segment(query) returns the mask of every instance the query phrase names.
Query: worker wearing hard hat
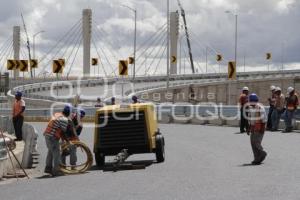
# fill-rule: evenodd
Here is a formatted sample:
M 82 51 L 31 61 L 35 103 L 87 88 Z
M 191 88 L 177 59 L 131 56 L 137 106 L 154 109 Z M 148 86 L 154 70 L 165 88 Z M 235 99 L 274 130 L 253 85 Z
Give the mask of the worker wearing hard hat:
M 135 104 L 139 103 L 138 98 L 138 97 L 134 95 L 133 97 L 132 95 L 132 103 Z
M 70 117 L 66 133 L 67 140 L 71 142 L 73 141 L 77 141 L 79 140 L 79 136 L 81 133 L 83 128 L 82 121 L 85 116 L 85 111 L 81 108 L 77 110 L 77 112 L 71 114 L 71 117 Z M 76 165 L 77 159 L 76 150 L 76 146 L 72 145 L 70 145 L 70 147 L 62 152 L 62 154 L 61 159 L 63 164 L 66 165 L 66 156 L 70 155 L 70 165 L 72 166 L 71 169 L 74 169 Z
M 44 134 L 48 151 L 46 161 L 45 173 L 49 173 L 53 176 L 59 176 L 64 174 L 60 170 L 59 165 L 61 161 L 60 150 L 60 145 L 59 143 L 60 139 L 68 140 L 66 139 L 65 134 L 67 130 L 68 122 L 68 118 L 70 114 L 72 109 L 70 105 L 66 105 L 61 113 L 55 113 L 52 118 L 48 124 Z
M 250 104 L 249 111 L 248 119 L 249 121 L 249 129 L 247 130 L 247 134 L 250 135 L 251 146 L 253 151 L 254 157 L 254 159 L 251 164 L 255 165 L 259 165 L 266 158 L 267 154 L 263 149 L 262 145 L 261 145 L 265 130 L 265 126 L 267 119 L 266 113 L 263 105 L 259 103 L 259 99 L 257 95 L 254 93 L 249 96 L 249 106 Z
M 15 95 L 15 100 L 13 104 L 12 113 L 12 119 L 15 132 L 16 137 L 15 141 L 20 141 L 23 139 L 22 136 L 22 128 L 24 119 L 25 103 L 25 102 L 22 98 L 22 93 L 23 92 L 17 91 Z
M 284 114 L 285 128 L 283 131 L 284 132 L 291 132 L 293 127 L 292 124 L 292 120 L 294 117 L 294 113 L 297 108 L 299 104 L 299 102 L 297 94 L 296 95 L 295 90 L 293 87 L 289 87 L 287 90 L 286 105 L 286 109 Z
M 267 126 L 267 130 L 271 130 L 272 128 L 272 118 L 271 120 L 272 113 L 274 109 L 275 101 L 275 92 L 276 86 L 272 85 L 270 88 L 270 92 L 271 92 L 269 99 L 268 97 L 269 107 L 268 117 Z
M 271 131 L 277 131 L 278 129 L 279 124 L 281 116 L 284 111 L 284 106 L 285 98 L 281 91 L 281 89 L 280 87 L 276 87 L 274 92 L 275 94 L 275 98 L 274 109 L 271 116 L 272 122 L 272 127 Z
M 249 88 L 247 87 L 243 87 L 242 92 L 239 98 L 240 110 L 240 133 L 245 133 L 248 128 L 248 121 L 246 120 L 247 116 L 247 106 L 248 100 Z

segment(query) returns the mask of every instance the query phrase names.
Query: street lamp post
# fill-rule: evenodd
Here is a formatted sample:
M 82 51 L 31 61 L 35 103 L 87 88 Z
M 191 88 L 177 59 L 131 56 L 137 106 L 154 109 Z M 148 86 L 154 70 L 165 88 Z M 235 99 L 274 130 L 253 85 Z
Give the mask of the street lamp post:
M 35 56 L 35 38 L 37 35 L 42 33 L 46 31 L 42 30 L 38 32 L 33 35 L 33 59 L 37 58 Z M 34 70 L 34 78 L 35 76 L 35 68 Z
M 135 76 L 136 60 L 136 43 L 137 27 L 137 10 L 130 7 L 126 5 L 122 5 L 122 6 L 127 8 L 134 12 L 135 23 L 134 28 L 134 53 L 133 57 L 134 55 L 133 71 L 133 80 L 135 80 Z
M 234 62 L 235 60 L 236 67 L 236 69 L 238 65 L 237 64 L 237 45 L 238 39 L 237 41 L 238 37 L 237 39 L 238 35 L 237 36 L 238 32 L 238 17 L 237 13 L 234 13 L 230 11 L 225 11 L 226 13 L 231 14 L 235 16 L 235 54 L 234 58 L 235 56 Z M 231 81 L 229 81 L 228 88 L 228 105 L 232 104 L 231 103 Z
M 235 16 L 235 62 L 237 67 L 237 49 L 238 35 L 238 16 L 235 12 L 235 15 L 233 12 L 229 11 L 225 11 L 225 13 L 231 14 Z

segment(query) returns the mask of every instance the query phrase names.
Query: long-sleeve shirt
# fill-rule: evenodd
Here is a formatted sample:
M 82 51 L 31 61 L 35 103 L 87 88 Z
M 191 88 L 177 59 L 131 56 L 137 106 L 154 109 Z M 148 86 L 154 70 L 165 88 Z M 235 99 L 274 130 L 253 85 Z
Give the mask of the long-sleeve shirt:
M 276 95 L 275 98 L 275 102 L 274 107 L 278 110 L 282 110 L 284 108 L 285 98 L 283 94 L 279 94 L 281 95 Z
M 254 106 L 250 106 L 249 111 L 249 117 L 248 115 L 249 119 L 248 120 L 250 125 L 254 126 L 255 125 L 258 123 L 266 123 L 267 121 L 267 115 L 265 109 L 263 105 L 258 103 Z

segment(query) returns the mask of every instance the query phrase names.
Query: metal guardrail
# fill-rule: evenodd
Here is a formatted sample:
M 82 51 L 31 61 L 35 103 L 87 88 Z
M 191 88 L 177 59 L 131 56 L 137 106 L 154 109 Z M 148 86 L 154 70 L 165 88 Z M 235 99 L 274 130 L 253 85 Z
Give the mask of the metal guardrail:
M 206 116 L 216 115 L 218 116 L 231 117 L 238 116 L 240 111 L 238 106 L 218 106 L 200 105 L 202 104 L 196 105 L 187 105 L 181 104 L 183 105 L 173 104 L 175 105 L 169 104 L 159 104 L 161 105 L 156 105 L 156 109 L 157 113 L 162 115 L 166 114 L 170 115 L 183 116 L 183 115 L 188 116 L 193 116 L 197 115 L 205 117 Z M 52 112 L 59 112 L 62 110 L 60 109 L 55 109 L 52 111 L 49 109 L 28 109 L 24 112 L 26 116 L 35 117 L 50 117 Z M 95 115 L 97 108 L 91 107 L 84 107 L 87 116 L 91 117 L 95 116 Z M 9 116 L 11 115 L 11 109 L 1 109 L 0 111 L 0 115 Z M 295 114 L 295 119 L 300 119 L 300 109 L 298 109 Z M 268 107 L 265 107 L 265 108 L 268 113 Z

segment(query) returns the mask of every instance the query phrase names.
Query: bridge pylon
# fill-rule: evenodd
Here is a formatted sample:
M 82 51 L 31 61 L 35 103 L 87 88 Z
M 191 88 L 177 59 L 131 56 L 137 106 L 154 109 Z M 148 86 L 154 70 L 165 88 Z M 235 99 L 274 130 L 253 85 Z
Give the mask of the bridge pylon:
M 91 44 L 92 24 L 92 10 L 90 9 L 83 9 L 82 14 L 82 28 L 83 46 L 83 76 L 85 77 L 89 77 L 90 75 L 90 62 L 91 58 L 90 54 Z

